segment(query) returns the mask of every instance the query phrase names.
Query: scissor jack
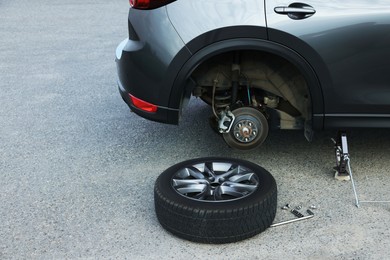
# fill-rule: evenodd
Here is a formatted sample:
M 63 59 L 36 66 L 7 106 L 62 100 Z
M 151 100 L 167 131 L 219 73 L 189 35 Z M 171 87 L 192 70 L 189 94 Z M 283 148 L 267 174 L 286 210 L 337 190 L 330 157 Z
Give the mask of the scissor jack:
M 356 186 L 353 177 L 350 161 L 350 157 L 348 147 L 347 135 L 345 131 L 339 131 L 336 141 L 332 137 L 332 140 L 335 144 L 334 149 L 335 147 L 336 162 L 336 167 L 334 167 L 335 171 L 335 178 L 338 180 L 351 180 L 353 190 L 355 198 L 355 204 L 359 209 L 361 203 L 390 203 L 390 201 L 359 201 Z

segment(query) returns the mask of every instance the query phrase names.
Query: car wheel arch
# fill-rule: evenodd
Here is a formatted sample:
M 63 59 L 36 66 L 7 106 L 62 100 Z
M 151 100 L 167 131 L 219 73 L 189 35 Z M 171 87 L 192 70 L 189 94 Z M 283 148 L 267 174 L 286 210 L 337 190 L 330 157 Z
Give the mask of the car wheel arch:
M 170 107 L 182 109 L 183 100 L 188 99 L 195 85 L 190 79 L 191 74 L 205 61 L 217 55 L 227 52 L 241 50 L 256 51 L 274 54 L 286 60 L 295 66 L 303 75 L 307 83 L 312 105 L 312 114 L 323 115 L 324 108 L 323 96 L 320 82 L 315 72 L 310 64 L 303 57 L 293 50 L 281 44 L 262 39 L 254 38 L 234 38 L 212 43 L 200 49 L 185 61 L 175 79 L 173 84 L 169 103 Z M 319 120 L 313 120 L 313 127 L 317 129 L 323 127 L 323 122 L 321 117 Z

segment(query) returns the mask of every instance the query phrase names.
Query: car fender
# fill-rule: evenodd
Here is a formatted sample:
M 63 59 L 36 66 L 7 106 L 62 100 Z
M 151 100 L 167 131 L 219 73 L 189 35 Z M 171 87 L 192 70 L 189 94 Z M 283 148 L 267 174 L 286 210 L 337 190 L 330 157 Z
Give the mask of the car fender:
M 257 27 L 251 28 L 246 27 L 241 30 L 236 27 L 228 30 L 222 33 L 221 29 L 210 32 L 198 37 L 187 44 L 185 52 L 191 51 L 192 56 L 186 60 L 175 78 L 172 88 L 168 107 L 181 109 L 184 99 L 189 98 L 191 92 L 195 85 L 189 78 L 192 73 L 200 64 L 213 56 L 229 51 L 240 50 L 255 50 L 267 52 L 280 56 L 284 58 L 296 66 L 301 72 L 307 81 L 311 98 L 313 119 L 312 125 L 314 129 L 319 129 L 323 127 L 323 121 L 324 105 L 322 92 L 320 82 L 312 66 L 308 63 L 306 59 L 292 49 L 278 43 L 269 41 L 265 39 L 253 37 L 253 30 Z M 234 35 L 235 30 L 241 37 Z M 201 46 L 202 40 L 205 45 Z

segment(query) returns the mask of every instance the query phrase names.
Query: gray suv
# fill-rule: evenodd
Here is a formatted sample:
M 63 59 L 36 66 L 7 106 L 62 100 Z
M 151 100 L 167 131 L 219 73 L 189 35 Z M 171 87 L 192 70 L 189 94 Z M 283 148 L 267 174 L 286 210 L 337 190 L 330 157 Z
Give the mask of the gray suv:
M 223 137 L 229 146 L 239 149 L 252 149 L 260 145 L 267 136 L 269 129 L 303 129 L 306 137 L 311 140 L 313 131 L 328 128 L 371 127 L 390 127 L 390 2 L 386 0 L 306 0 L 302 2 L 292 2 L 280 0 L 130 0 L 128 23 L 129 37 L 119 44 L 116 51 L 119 90 L 124 100 L 136 114 L 151 120 L 178 125 L 182 109 L 191 96 L 199 97 L 212 107 L 212 125 Z

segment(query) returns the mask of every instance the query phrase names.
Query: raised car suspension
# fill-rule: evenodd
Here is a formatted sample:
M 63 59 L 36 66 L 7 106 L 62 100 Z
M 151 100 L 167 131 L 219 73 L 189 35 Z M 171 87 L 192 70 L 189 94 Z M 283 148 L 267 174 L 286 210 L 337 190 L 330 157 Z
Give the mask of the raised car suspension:
M 236 51 L 234 55 L 234 57 L 232 67 L 232 94 L 231 105 L 234 106 L 237 101 L 238 87 L 239 83 L 240 71 L 240 52 Z

